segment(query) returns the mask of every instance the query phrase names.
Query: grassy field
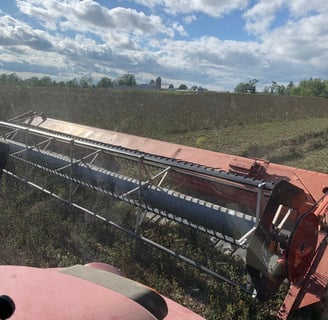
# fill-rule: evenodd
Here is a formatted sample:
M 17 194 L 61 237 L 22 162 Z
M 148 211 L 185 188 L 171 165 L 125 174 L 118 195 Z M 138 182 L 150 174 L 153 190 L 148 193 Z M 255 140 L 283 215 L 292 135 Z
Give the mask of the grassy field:
M 30 110 L 42 112 L 51 117 L 203 148 L 232 154 L 262 158 L 275 162 L 317 171 L 328 173 L 328 99 L 246 95 L 225 93 L 175 94 L 164 92 L 122 91 L 87 89 L 29 88 L 6 88 L 0 87 L 0 119 L 9 119 Z M 122 269 L 128 276 L 154 287 L 159 291 L 194 310 L 206 318 L 215 320 L 224 319 L 275 319 L 274 313 L 279 307 L 283 292 L 264 305 L 259 303 L 224 283 L 217 281 L 166 255 L 148 248 L 101 224 L 86 224 L 73 209 L 63 206 L 36 191 L 16 183 L 6 176 L 2 184 L 0 233 L 2 237 L 0 264 L 25 264 L 35 266 L 65 266 L 76 263 L 85 263 L 96 260 L 111 263 Z M 183 228 L 152 227 L 143 230 L 146 235 L 159 240 L 215 269 L 222 271 L 225 275 L 235 277 L 235 272 L 242 276 L 244 271 L 239 265 L 233 266 L 228 258 L 220 255 L 211 247 L 206 239 L 198 238 L 195 242 L 193 233 Z M 132 209 L 125 205 L 82 192 L 81 197 L 90 197 L 90 205 L 107 212 L 111 207 L 123 215 Z M 302 319 L 312 319 L 308 314 Z

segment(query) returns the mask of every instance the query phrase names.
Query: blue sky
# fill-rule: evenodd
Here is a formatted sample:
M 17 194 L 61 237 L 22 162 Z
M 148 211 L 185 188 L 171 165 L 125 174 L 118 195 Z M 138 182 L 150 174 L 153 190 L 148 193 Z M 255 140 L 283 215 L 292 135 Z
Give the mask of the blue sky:
M 259 80 L 258 89 L 270 85 L 273 80 L 285 85 L 290 81 L 296 82 L 310 77 L 328 79 L 328 5 L 326 0 L 258 0 L 120 0 L 114 1 L 98 0 L 5 0 L 0 2 L 0 73 L 8 73 L 15 72 L 23 78 L 34 76 L 42 77 L 46 75 L 56 80 L 66 80 L 87 76 L 97 80 L 104 76 L 114 79 L 126 73 L 135 74 L 138 83 L 146 83 L 160 76 L 165 84 L 173 83 L 176 87 L 183 83 L 189 87 L 195 85 L 218 91 L 232 91 L 239 82 L 246 82 L 255 78 Z

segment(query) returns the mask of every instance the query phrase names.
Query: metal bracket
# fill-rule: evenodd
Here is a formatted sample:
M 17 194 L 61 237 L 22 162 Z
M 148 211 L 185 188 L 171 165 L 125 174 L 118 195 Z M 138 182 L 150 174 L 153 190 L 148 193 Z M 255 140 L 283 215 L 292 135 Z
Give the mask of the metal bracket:
M 262 183 L 258 185 L 257 203 L 256 208 L 256 221 L 254 227 L 252 228 L 245 234 L 239 239 L 236 241 L 238 245 L 244 245 L 249 237 L 250 236 L 252 235 L 257 228 L 259 224 L 262 207 L 263 195 L 264 195 L 263 190 L 265 186 L 265 183 Z

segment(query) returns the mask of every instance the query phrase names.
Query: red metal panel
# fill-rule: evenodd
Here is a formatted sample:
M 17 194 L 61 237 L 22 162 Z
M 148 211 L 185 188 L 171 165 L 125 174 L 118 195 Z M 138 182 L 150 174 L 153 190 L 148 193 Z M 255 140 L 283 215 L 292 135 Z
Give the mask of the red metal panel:
M 328 283 L 328 251 L 325 233 L 320 233 L 319 238 L 318 245 L 315 257 L 313 259 L 311 267 L 306 275 L 296 283 L 292 283 L 286 296 L 285 300 L 280 309 L 278 316 L 280 320 L 286 320 L 292 311 L 305 307 L 315 303 L 319 303 L 324 297 Z
M 36 117 L 30 124 L 39 127 L 57 131 L 71 135 L 106 143 L 165 157 L 173 158 L 227 171 L 235 171 L 236 167 L 243 168 L 243 173 L 252 175 L 250 171 L 255 164 L 254 159 L 245 158 L 197 148 L 141 137 L 113 131 L 101 129 L 83 125 L 66 122 L 49 118 L 44 120 L 40 117 Z M 272 163 L 257 159 L 258 164 L 263 170 L 258 169 L 261 178 L 268 182 L 270 181 L 275 182 L 284 179 L 305 190 L 315 202 L 323 195 L 323 190 L 328 190 L 328 175 L 307 170 L 300 169 Z
M 90 320 L 115 320 L 156 320 L 149 312 L 133 301 L 115 292 L 98 285 L 67 275 L 60 273 L 54 269 L 39 269 L 27 267 L 9 266 L 0 266 L 0 275 L 1 291 L 13 299 L 17 308 L 11 319 L 16 320 L 30 319 L 65 320 L 75 320 L 79 319 Z

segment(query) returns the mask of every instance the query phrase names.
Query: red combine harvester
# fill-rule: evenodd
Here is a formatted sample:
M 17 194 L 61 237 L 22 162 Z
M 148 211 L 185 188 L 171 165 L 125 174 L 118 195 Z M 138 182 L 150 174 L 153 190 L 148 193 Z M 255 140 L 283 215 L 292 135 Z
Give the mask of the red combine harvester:
M 283 282 L 289 282 L 289 291 L 278 313 L 279 319 L 287 319 L 292 312 L 313 304 L 324 305 L 328 276 L 327 255 L 328 175 L 281 165 L 258 159 L 251 159 L 214 152 L 52 119 L 31 112 L 8 121 L 0 121 L 0 131 L 2 138 L 0 153 L 0 165 L 4 174 L 17 179 L 111 225 L 128 234 L 184 261 L 217 278 L 239 287 L 261 301 L 266 301 L 276 293 Z M 1 289 L 12 297 L 18 309 L 12 319 L 24 319 L 23 312 L 33 318 L 40 318 L 44 310 L 54 309 L 53 318 L 73 318 L 80 313 L 84 319 L 113 319 L 117 316 L 123 319 L 200 319 L 197 315 L 148 288 L 112 272 L 108 265 L 92 264 L 85 266 L 74 266 L 62 269 L 49 269 L 45 270 L 22 267 L 0 267 Z M 152 221 L 173 221 L 208 235 L 211 239 L 223 241 L 244 249 L 246 266 L 251 279 L 252 289 L 237 283 L 141 235 L 137 230 L 145 219 Z M 78 189 L 83 187 L 99 192 L 130 204 L 136 207 L 137 222 L 134 230 L 118 224 L 74 202 L 73 198 Z M 18 170 L 20 164 L 64 180 L 69 189 L 69 196 L 65 199 L 23 175 L 27 170 Z M 32 303 L 26 300 L 26 290 L 38 292 L 38 298 L 32 297 L 39 304 L 27 310 Z M 3 296 L 4 305 L 11 305 L 8 296 Z M 79 297 L 71 293 L 75 290 Z M 94 304 L 98 308 L 89 308 Z

